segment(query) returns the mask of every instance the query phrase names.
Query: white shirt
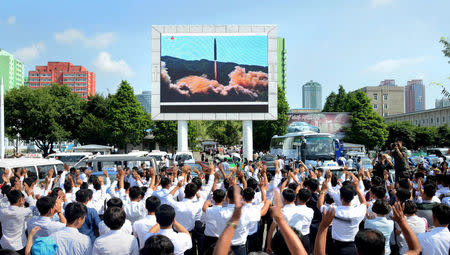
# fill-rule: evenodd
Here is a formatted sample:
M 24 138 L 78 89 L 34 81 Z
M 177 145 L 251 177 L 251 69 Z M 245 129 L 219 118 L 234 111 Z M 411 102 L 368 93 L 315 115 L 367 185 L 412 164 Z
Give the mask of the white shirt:
M 450 244 L 450 233 L 448 228 L 440 227 L 436 227 L 429 232 L 420 234 L 417 236 L 422 249 L 422 255 L 441 254 L 449 254 Z
M 40 226 L 40 229 L 35 235 L 33 239 L 34 242 L 37 238 L 43 237 L 46 237 L 62 229 L 66 226 L 65 224 L 58 221 L 52 221 L 50 217 L 37 216 L 33 216 L 28 222 L 27 227 L 28 233 L 36 226 Z
M 411 216 L 406 216 L 406 220 L 408 224 L 416 236 L 427 231 L 427 222 L 425 218 L 419 217 L 415 215 Z M 407 242 L 406 241 L 403 234 L 401 233 L 397 238 L 400 248 L 400 254 L 405 254 L 408 250 Z M 397 223 L 395 223 L 395 225 L 396 229 L 401 230 Z
M 180 233 L 176 233 L 173 229 L 162 229 L 157 233 L 148 233 L 145 239 L 147 240 L 150 237 L 158 234 L 163 235 L 169 238 L 173 244 L 174 246 L 174 254 L 177 255 L 183 255 L 185 251 L 192 248 L 192 242 L 191 237 L 189 234 L 181 232 Z
M 251 203 L 253 204 L 245 204 L 243 208 L 243 209 L 248 216 L 249 214 L 249 226 L 248 224 L 249 231 L 248 235 L 252 235 L 257 232 L 258 228 L 259 221 L 261 220 L 261 209 L 263 208 L 264 204 L 264 203 L 255 204 Z
M 149 231 L 156 223 L 156 219 L 155 215 L 146 215 L 144 218 L 137 221 L 133 224 L 132 229 L 133 233 L 136 238 L 138 238 L 140 248 L 143 248 L 146 240 L 145 238 Z
M 205 236 L 214 237 L 219 237 L 221 233 L 219 229 L 218 218 L 219 220 L 220 215 L 220 211 L 222 208 L 222 206 L 213 205 L 213 206 L 206 209 L 205 216 L 205 230 L 204 232 Z
M 269 200 L 272 201 L 275 193 L 274 193 L 278 188 L 279 183 L 280 185 L 281 180 L 283 177 L 281 173 L 281 172 L 279 173 L 274 175 L 272 180 L 267 188 L 266 196 L 268 201 Z
M 366 204 L 362 204 L 358 206 L 337 206 L 336 209 L 335 217 L 332 222 L 333 227 L 332 230 L 332 238 L 338 241 L 345 242 L 350 242 L 354 241 L 354 239 L 359 229 L 360 222 L 364 219 L 366 212 Z
M 111 230 L 104 235 L 97 238 L 94 243 L 92 251 L 92 255 L 110 255 L 108 254 L 115 255 L 139 255 L 139 248 L 137 240 L 134 236 L 130 234 L 126 234 L 119 230 Z
M 185 198 L 179 202 L 174 200 L 172 196 L 167 196 L 167 204 L 172 206 L 175 210 L 176 214 L 176 220 L 190 232 L 195 226 L 195 221 L 200 220 L 202 213 L 203 199 L 200 199 L 196 202 L 191 199 Z
M 241 217 L 239 221 L 231 242 L 231 245 L 235 246 L 238 245 L 243 245 L 246 243 L 249 232 L 249 225 L 251 222 L 251 218 L 248 210 L 242 210 Z M 223 207 L 220 211 L 220 218 L 217 219 L 219 233 L 222 233 L 226 226 L 226 224 L 230 219 L 233 213 L 235 204 L 230 204 L 226 207 Z
M 25 225 L 28 220 L 32 215 L 32 210 L 29 208 L 14 206 L 10 206 L 0 209 L 0 220 L 2 227 L 2 236 L 0 240 L 0 244 L 3 249 L 10 249 L 15 251 L 23 249 L 25 247 L 27 239 L 25 235 Z
M 77 229 L 70 227 L 66 227 L 50 235 L 50 237 L 54 240 L 58 247 L 58 249 L 55 255 L 65 255 L 69 254 L 74 255 L 80 255 L 91 254 L 92 246 L 90 239 L 87 235 L 81 234 Z
M 132 225 L 131 223 L 127 218 L 124 223 L 120 230 L 124 234 L 132 235 Z M 101 236 L 109 232 L 110 230 L 110 228 L 106 225 L 104 221 L 103 220 L 99 223 L 98 228 L 100 237 Z
M 312 221 L 314 213 L 314 211 L 310 208 L 305 205 L 301 205 L 287 204 L 282 208 L 282 213 L 287 222 L 289 226 L 293 227 L 302 233 L 302 235 L 308 235 L 310 231 L 310 225 Z
M 124 210 L 126 214 L 126 218 L 131 221 L 132 224 L 136 221 L 141 219 L 148 213 L 144 203 L 145 200 L 140 200 L 139 202 L 137 201 L 131 201 L 131 202 L 124 205 Z
M 388 220 L 385 216 L 377 216 L 376 218 L 372 219 L 368 219 L 365 221 L 364 228 L 367 229 L 371 229 L 380 231 L 384 236 L 385 238 L 385 254 L 388 255 L 391 253 L 390 246 L 390 238 L 392 234 L 394 227 L 394 223 L 392 220 Z

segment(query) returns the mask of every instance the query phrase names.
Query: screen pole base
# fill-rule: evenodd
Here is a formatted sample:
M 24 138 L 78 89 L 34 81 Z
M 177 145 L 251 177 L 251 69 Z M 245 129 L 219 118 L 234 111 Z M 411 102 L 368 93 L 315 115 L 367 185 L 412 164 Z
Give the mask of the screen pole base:
M 253 129 L 252 120 L 243 120 L 243 157 L 247 159 L 248 160 L 253 160 L 253 135 L 252 133 Z

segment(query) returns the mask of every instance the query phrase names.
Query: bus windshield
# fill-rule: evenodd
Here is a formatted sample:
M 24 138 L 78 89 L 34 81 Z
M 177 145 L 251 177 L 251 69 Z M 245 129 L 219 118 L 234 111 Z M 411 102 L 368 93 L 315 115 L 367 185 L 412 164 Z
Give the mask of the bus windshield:
M 334 159 L 335 153 L 333 141 L 334 140 L 330 137 L 321 137 L 314 136 L 310 137 L 306 137 L 306 141 L 304 153 L 307 160 L 330 160 Z

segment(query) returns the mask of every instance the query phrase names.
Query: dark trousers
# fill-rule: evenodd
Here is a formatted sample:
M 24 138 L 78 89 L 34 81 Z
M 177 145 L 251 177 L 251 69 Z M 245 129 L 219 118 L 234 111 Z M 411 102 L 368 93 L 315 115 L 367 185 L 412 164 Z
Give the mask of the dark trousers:
M 248 236 L 247 239 L 247 252 L 254 252 L 261 251 L 262 249 L 262 241 L 258 232 L 258 231 L 253 234 Z
M 342 255 L 356 255 L 356 247 L 354 243 L 355 242 L 340 242 L 342 241 L 333 240 L 333 253 L 331 254 Z
M 236 246 L 231 246 L 231 249 L 235 255 L 247 255 L 247 253 L 246 246 L 244 245 L 240 245 Z
M 192 240 L 192 248 L 186 251 L 184 255 L 197 255 L 197 251 L 198 249 L 198 254 L 203 254 L 204 242 L 204 226 L 200 221 L 196 221 L 195 224 L 194 229 L 190 231 L 191 236 Z
M 264 237 L 264 233 L 266 226 L 267 228 L 267 232 L 268 232 L 273 221 L 270 215 L 270 213 L 268 213 L 261 218 L 261 223 L 259 227 L 258 226 L 258 231 L 259 237 L 261 241 L 261 246 L 263 243 Z M 267 246 L 267 242 L 262 249 L 265 250 Z
M 204 244 L 203 242 L 204 247 L 203 248 L 204 252 L 205 252 L 211 248 L 212 247 L 214 247 L 218 239 L 218 237 L 206 236 L 205 234 L 204 239 Z M 212 255 L 212 252 L 211 253 Z
M 309 254 L 311 249 L 310 248 L 310 235 L 308 234 L 309 235 L 305 235 L 301 237 L 301 241 L 307 253 Z

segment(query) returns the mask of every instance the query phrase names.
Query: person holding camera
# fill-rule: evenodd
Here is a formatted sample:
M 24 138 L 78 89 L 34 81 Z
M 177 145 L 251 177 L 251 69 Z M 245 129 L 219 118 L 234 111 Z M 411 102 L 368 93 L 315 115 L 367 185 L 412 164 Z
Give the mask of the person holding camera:
M 403 146 L 402 145 L 402 141 L 401 139 L 397 139 L 395 143 L 392 145 L 392 149 L 389 154 L 393 157 L 394 161 L 395 176 L 396 182 L 399 178 L 401 173 L 403 173 L 407 175 L 409 175 L 410 170 L 408 162 L 407 148 Z

